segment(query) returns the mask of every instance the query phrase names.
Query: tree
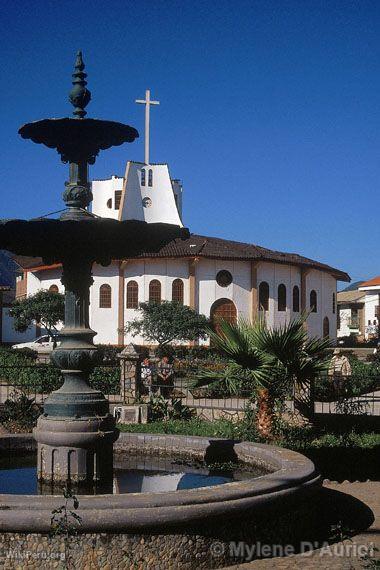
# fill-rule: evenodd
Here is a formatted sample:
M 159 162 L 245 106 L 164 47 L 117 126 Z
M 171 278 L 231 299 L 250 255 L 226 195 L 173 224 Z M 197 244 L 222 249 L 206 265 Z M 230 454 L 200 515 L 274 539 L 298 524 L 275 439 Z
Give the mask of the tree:
M 247 383 L 247 379 L 251 381 L 251 387 L 257 391 L 257 429 L 264 438 L 272 437 L 275 397 L 280 393 L 284 394 L 295 388 L 295 407 L 303 415 L 307 414 L 307 403 L 305 403 L 306 386 L 328 368 L 329 356 L 326 350 L 332 345 L 329 339 L 309 338 L 304 326 L 308 314 L 303 315 L 278 328 L 269 328 L 264 319 L 259 319 L 252 324 L 242 321 L 234 325 L 223 320 L 218 326 L 218 332 L 208 331 L 213 344 L 229 362 L 221 376 L 218 372 L 205 372 L 200 374 L 196 386 L 202 386 L 221 380 L 225 383 L 228 378 Z
M 130 333 L 134 336 L 141 335 L 148 341 L 157 343 L 160 347 L 168 344 L 174 341 L 180 342 L 193 341 L 206 338 L 206 329 L 209 325 L 209 321 L 204 315 L 200 315 L 194 310 L 189 307 L 174 301 L 163 301 L 160 303 L 150 301 L 150 302 L 140 304 L 139 308 L 142 314 L 140 318 L 135 319 L 128 323 L 123 330 L 124 334 Z
M 50 336 L 57 332 L 56 326 L 58 322 L 64 320 L 64 295 L 60 293 L 45 290 L 41 290 L 34 294 L 25 298 L 14 301 L 10 313 L 14 320 L 14 327 L 17 332 L 25 332 L 34 322 L 43 326 L 47 331 Z

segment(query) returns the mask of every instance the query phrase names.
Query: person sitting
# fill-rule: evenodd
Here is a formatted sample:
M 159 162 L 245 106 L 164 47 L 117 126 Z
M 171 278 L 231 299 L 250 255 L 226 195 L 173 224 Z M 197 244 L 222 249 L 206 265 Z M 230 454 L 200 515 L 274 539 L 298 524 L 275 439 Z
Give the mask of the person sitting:
M 157 376 L 157 383 L 160 388 L 160 393 L 165 399 L 170 397 L 174 387 L 174 373 L 173 364 L 169 360 L 168 356 L 163 356 L 161 360 L 158 365 Z

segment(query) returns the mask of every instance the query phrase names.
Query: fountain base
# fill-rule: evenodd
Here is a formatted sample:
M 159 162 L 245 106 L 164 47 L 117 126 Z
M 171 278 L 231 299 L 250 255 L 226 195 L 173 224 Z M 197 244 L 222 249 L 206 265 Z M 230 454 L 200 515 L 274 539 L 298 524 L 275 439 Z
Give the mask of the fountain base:
M 38 419 L 37 426 L 34 430 L 34 436 L 38 445 L 38 452 L 37 471 L 39 481 L 63 485 L 85 483 L 97 481 L 104 483 L 108 480 L 112 481 L 113 465 L 113 444 L 119 436 L 119 432 L 115 427 L 115 421 L 111 414 L 100 417 L 78 418 L 61 418 L 42 416 Z

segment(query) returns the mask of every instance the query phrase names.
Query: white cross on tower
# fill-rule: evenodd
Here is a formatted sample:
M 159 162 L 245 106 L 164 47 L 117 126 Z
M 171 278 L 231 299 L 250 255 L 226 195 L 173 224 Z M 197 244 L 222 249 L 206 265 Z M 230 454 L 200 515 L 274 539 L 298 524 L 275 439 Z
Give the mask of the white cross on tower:
M 141 104 L 145 104 L 145 164 L 149 165 L 149 147 L 150 125 L 150 105 L 159 105 L 159 101 L 152 101 L 150 98 L 150 90 L 146 90 L 145 96 L 145 100 L 137 100 L 134 102 Z

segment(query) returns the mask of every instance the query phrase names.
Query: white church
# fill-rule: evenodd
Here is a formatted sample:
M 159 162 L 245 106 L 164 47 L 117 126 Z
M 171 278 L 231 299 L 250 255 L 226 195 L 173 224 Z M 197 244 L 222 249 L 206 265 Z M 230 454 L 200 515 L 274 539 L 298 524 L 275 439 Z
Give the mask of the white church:
M 90 325 L 97 333 L 95 343 L 119 345 L 131 343 L 145 344 L 144 338 L 125 336 L 120 332 L 126 323 L 137 316 L 139 303 L 146 301 L 176 300 L 213 319 L 222 317 L 234 322 L 240 317 L 253 320 L 262 311 L 270 327 L 281 325 L 305 309 L 311 310 L 307 325 L 310 336 L 336 336 L 336 301 L 337 281 L 350 281 L 348 274 L 327 265 L 295 254 L 275 251 L 256 245 L 226 240 L 221 238 L 191 234 L 187 240 L 174 240 L 155 253 L 132 259 L 115 259 L 107 268 L 96 264 L 93 269 L 94 282 L 90 294 Z M 171 177 L 168 164 L 152 164 L 149 158 L 149 117 L 150 105 L 159 103 L 150 100 L 150 92 L 146 91 L 146 100 L 137 102 L 145 104 L 145 162 L 127 162 L 124 176 L 92 181 L 93 202 L 91 211 L 97 216 L 125 220 L 141 220 L 149 223 L 160 222 L 183 226 L 182 198 L 183 188 L 179 180 Z M 18 257 L 17 261 L 22 269 L 16 284 L 17 297 L 29 296 L 41 289 L 64 291 L 60 281 L 61 266 L 43 266 L 41 259 Z

